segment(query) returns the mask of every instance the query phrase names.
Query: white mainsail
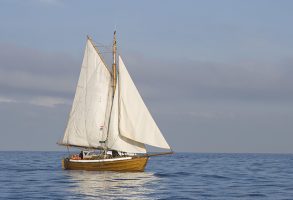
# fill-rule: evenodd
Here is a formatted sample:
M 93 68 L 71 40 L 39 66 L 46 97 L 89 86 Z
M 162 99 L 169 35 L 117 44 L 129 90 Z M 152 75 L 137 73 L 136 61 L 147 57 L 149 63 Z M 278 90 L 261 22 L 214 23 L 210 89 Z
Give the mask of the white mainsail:
M 119 87 L 120 91 L 119 105 L 119 121 L 119 131 L 121 135 L 134 141 L 142 143 L 161 148 L 170 149 L 170 147 L 166 141 L 147 108 L 142 99 L 129 74 L 120 56 L 119 57 Z
M 97 51 L 93 45 L 90 39 L 88 39 L 86 45 L 83 61 L 76 91 L 72 107 L 63 139 L 61 143 L 65 145 L 72 145 L 86 147 L 92 147 L 97 148 L 101 146 L 100 141 L 106 139 L 110 107 L 111 106 L 112 98 L 111 75 Z

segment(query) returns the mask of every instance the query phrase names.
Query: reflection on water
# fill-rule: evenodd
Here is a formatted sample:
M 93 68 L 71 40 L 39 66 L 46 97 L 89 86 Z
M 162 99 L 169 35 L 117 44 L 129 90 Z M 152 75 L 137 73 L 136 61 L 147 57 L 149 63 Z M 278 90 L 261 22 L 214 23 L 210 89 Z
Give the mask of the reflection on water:
M 97 197 L 101 198 L 114 199 L 120 198 L 135 199 L 149 199 L 155 191 L 152 186 L 152 182 L 158 179 L 153 173 L 149 172 L 127 173 L 105 172 L 81 171 L 66 171 L 68 176 L 69 181 L 75 183 L 74 187 L 68 188 L 69 192 L 73 193 L 76 195 L 80 196 L 84 199 L 96 199 Z

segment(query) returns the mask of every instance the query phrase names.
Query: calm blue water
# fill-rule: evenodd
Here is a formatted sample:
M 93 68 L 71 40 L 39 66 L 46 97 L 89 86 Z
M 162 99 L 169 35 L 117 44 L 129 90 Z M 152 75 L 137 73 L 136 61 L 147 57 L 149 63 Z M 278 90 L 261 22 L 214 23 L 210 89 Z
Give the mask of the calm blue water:
M 293 199 L 293 155 L 255 154 L 205 154 L 179 153 L 170 156 L 154 157 L 150 159 L 145 172 L 135 173 L 98 172 L 76 171 L 65 171 L 61 169 L 60 159 L 67 153 L 59 152 L 0 152 L 0 199 L 120 199 L 222 199 L 226 200 L 233 199 Z

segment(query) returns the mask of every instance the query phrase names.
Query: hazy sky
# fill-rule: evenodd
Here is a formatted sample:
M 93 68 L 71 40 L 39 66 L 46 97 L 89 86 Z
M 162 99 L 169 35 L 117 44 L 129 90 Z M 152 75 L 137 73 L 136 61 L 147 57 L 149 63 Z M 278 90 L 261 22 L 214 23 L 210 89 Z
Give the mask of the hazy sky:
M 114 28 L 118 30 L 118 48 L 129 71 L 150 110 L 167 140 L 175 151 L 208 152 L 260 152 L 293 153 L 293 1 L 246 0 L 214 1 L 176 0 L 121 1 L 33 0 L 1 0 L 0 8 L 0 150 L 64 150 L 55 144 L 63 135 L 77 82 L 87 34 L 91 35 L 96 43 L 110 45 Z

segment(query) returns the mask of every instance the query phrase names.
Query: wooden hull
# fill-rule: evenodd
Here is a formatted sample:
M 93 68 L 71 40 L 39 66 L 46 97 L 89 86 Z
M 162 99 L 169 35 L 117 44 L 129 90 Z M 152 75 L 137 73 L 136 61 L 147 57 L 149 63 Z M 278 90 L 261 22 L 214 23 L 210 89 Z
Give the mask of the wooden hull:
M 85 161 L 87 160 L 77 161 L 71 160 L 67 158 L 63 159 L 62 162 L 62 167 L 66 170 L 78 170 L 99 171 L 110 171 L 131 172 L 142 172 L 147 164 L 148 158 L 147 156 L 143 157 L 132 157 L 129 159 L 121 160 L 105 161 L 105 162 L 100 160 L 94 161 L 96 160 L 91 160 Z

